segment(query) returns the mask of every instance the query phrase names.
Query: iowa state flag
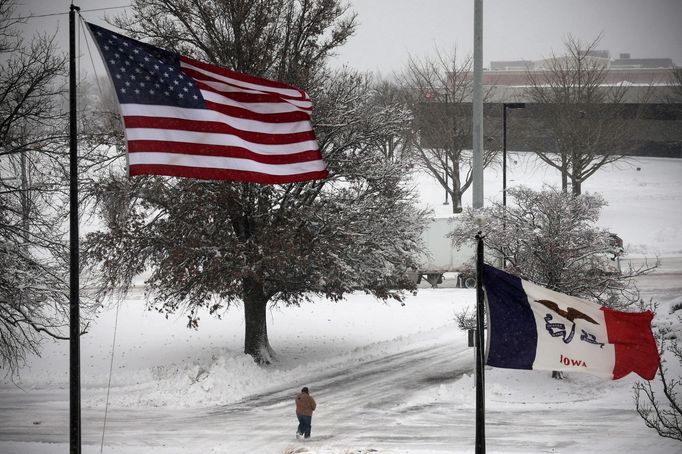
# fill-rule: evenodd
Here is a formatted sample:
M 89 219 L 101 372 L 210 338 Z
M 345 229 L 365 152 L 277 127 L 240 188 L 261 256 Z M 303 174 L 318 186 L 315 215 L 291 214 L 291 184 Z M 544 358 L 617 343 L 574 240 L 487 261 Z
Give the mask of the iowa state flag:
M 524 280 L 488 265 L 484 265 L 483 283 L 488 304 L 489 324 L 488 365 L 502 368 L 570 371 L 580 371 L 617 380 L 633 371 L 648 380 L 654 379 L 659 363 L 658 349 L 651 330 L 652 312 L 632 313 L 616 311 L 581 299 L 556 292 Z

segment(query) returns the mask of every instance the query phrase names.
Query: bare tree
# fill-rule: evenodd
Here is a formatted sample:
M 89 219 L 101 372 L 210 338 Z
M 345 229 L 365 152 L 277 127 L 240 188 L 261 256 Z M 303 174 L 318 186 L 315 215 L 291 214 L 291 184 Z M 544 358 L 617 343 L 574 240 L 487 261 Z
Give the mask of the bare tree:
M 671 93 L 668 97 L 668 102 L 675 103 L 682 103 L 682 67 L 677 66 L 671 69 Z
M 415 117 L 413 130 L 414 139 L 409 142 L 415 154 L 415 163 L 437 180 L 451 198 L 453 213 L 462 212 L 462 196 L 472 184 L 471 148 L 472 124 L 471 98 L 473 89 L 471 73 L 472 61 L 468 58 L 461 62 L 457 61 L 457 52 L 445 55 L 437 50 L 435 58 L 410 58 L 406 68 L 400 77 L 401 84 Z M 484 168 L 495 159 L 496 150 L 485 149 L 483 159 Z M 488 144 L 495 133 L 486 132 L 488 137 Z M 484 98 L 489 97 L 489 91 Z
M 68 160 L 65 155 L 66 123 L 61 109 L 65 70 L 65 57 L 56 51 L 54 37 L 38 36 L 26 43 L 17 28 L 12 0 L 0 0 L 0 365 L 11 375 L 15 374 L 28 353 L 39 354 L 42 337 L 64 338 L 63 331 L 68 322 L 68 255 L 63 226 L 68 211 L 65 206 L 68 183 Z
M 658 372 L 658 381 L 638 382 L 634 387 L 636 407 L 638 413 L 648 427 L 654 429 L 660 436 L 675 439 L 682 442 L 682 397 L 678 394 L 682 379 L 674 373 L 670 371 L 666 365 L 667 360 L 676 361 L 678 366 L 682 365 L 682 348 L 674 332 L 668 328 L 659 330 L 658 337 L 661 360 Z M 671 355 L 666 359 L 666 354 Z
M 553 146 L 548 149 L 537 148 L 536 153 L 544 162 L 560 171 L 562 176 L 562 189 L 567 192 L 569 180 L 572 194 L 580 194 L 582 183 L 604 166 L 624 158 L 629 145 L 628 126 L 618 107 L 623 104 L 627 88 L 622 84 L 607 87 L 608 60 L 595 54 L 601 37 L 586 43 L 569 36 L 565 43 L 565 55 L 553 55 L 545 60 L 540 68 L 529 68 L 527 72 L 529 84 L 527 95 L 532 102 L 539 103 L 544 110 L 540 127 L 553 138 Z
M 414 208 L 414 196 L 403 182 L 410 169 L 404 161 L 386 159 L 385 137 L 398 133 L 409 112 L 392 105 L 374 102 L 371 78 L 348 70 L 331 71 L 324 66 L 328 54 L 348 38 L 355 28 L 354 17 L 337 0 L 303 0 L 211 2 L 195 0 L 134 0 L 132 17 L 117 18 L 116 24 L 138 36 L 209 61 L 261 76 L 275 77 L 306 89 L 314 102 L 314 127 L 331 176 L 323 181 L 284 185 L 266 185 L 158 177 L 138 177 L 128 180 L 118 174 L 103 178 L 93 189 L 107 228 L 88 237 L 85 257 L 101 271 L 103 291 L 130 287 L 133 277 L 146 269 L 152 272 L 146 284 L 154 298 L 151 304 L 163 313 L 186 312 L 189 326 L 197 328 L 202 309 L 218 315 L 234 302 L 243 304 L 245 320 L 244 351 L 263 364 L 273 359 L 267 328 L 266 308 L 271 304 L 297 304 L 317 293 L 336 300 L 358 288 L 382 298 L 401 298 L 401 289 L 413 287 L 404 272 L 416 264 L 424 213 Z
M 379 80 L 373 84 L 372 97 L 372 101 L 380 111 L 390 111 L 398 114 L 393 116 L 398 121 L 392 125 L 392 128 L 386 128 L 383 133 L 378 139 L 376 146 L 387 160 L 397 162 L 414 163 L 413 154 L 410 149 L 413 137 L 413 133 L 411 129 L 413 118 L 404 92 L 397 83 L 386 80 Z

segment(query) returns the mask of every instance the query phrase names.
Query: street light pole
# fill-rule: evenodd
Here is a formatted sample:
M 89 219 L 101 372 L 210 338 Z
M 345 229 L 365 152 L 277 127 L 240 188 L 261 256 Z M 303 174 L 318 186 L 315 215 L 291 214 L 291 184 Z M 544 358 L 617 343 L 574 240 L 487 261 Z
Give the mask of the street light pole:
M 445 179 L 445 200 L 443 205 L 448 205 L 448 154 L 447 143 L 444 148 L 445 154 L 444 179 Z M 449 114 L 448 103 L 448 94 L 446 91 L 445 96 L 445 112 L 446 120 Z
M 520 109 L 525 108 L 525 103 L 503 103 L 503 206 L 506 207 L 507 181 L 507 115 L 507 109 Z

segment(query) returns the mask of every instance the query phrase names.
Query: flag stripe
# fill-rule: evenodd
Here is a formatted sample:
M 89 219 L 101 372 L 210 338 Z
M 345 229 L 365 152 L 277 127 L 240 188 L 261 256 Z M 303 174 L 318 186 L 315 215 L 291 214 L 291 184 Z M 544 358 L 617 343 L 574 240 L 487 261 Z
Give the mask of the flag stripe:
M 609 342 L 615 344 L 615 365 L 613 373 L 615 379 L 621 378 L 633 371 L 648 380 L 654 379 L 660 360 L 655 340 L 650 328 L 650 324 L 653 318 L 653 313 L 649 312 L 639 313 L 626 313 L 603 308 L 605 318 L 608 329 L 608 336 Z
M 288 107 L 291 109 L 301 110 L 306 112 L 310 112 L 312 108 L 312 103 L 308 100 L 303 101 L 291 100 L 286 100 L 276 95 L 264 93 L 252 90 L 246 90 L 223 83 L 204 78 L 202 79 L 195 79 L 200 88 L 211 91 L 215 93 L 220 94 L 227 98 L 235 99 L 239 99 L 243 102 L 254 103 L 260 99 L 264 99 L 271 103 L 277 103 L 281 105 L 280 107 Z M 188 75 L 194 75 L 191 71 L 187 71 Z M 240 94 L 240 98 L 235 97 Z
M 325 179 L 328 173 L 326 170 L 322 171 L 284 175 L 278 175 L 229 169 L 213 168 L 203 168 L 191 166 L 173 166 L 158 164 L 151 165 L 140 165 L 132 166 L 129 172 L 131 176 L 140 175 L 161 175 L 201 179 L 212 180 L 225 180 L 249 182 L 264 184 L 283 184 Z
M 129 162 L 131 167 L 138 165 L 188 166 L 202 168 L 229 169 L 275 175 L 281 176 L 324 171 L 324 165 L 319 161 L 310 161 L 279 165 L 262 163 L 247 159 L 217 156 L 190 155 L 177 153 L 134 152 L 129 154 Z
M 252 105 L 250 109 L 246 109 L 242 106 L 238 104 L 232 105 L 221 102 L 223 100 L 217 99 L 212 93 L 208 93 L 208 96 L 204 98 L 207 107 L 220 113 L 240 119 L 246 119 L 263 123 L 277 124 L 282 123 L 294 123 L 307 122 L 309 125 L 308 129 L 313 129 L 310 125 L 310 117 L 307 113 L 299 111 L 279 112 L 265 113 L 256 111 Z M 202 91 L 202 95 L 207 94 L 206 92 Z
M 303 108 L 274 94 L 242 91 L 231 91 L 221 90 L 216 83 L 204 80 L 199 80 L 197 85 L 202 91 L 212 93 L 217 101 L 225 104 L 229 104 L 241 106 L 251 110 L 256 110 L 250 106 L 259 104 L 268 109 L 265 113 L 275 113 L 283 111 L 301 111 L 309 113 L 310 109 Z
M 247 104 L 240 103 L 208 90 L 201 90 L 201 94 L 206 103 L 208 108 L 215 108 L 221 112 L 230 115 L 235 115 L 242 118 L 246 118 L 268 122 L 275 122 L 279 123 L 284 122 L 309 121 L 311 116 L 306 112 L 298 110 L 287 104 L 277 104 L 265 105 L 262 103 Z
M 226 146 L 209 146 L 202 144 L 179 142 L 144 140 L 129 141 L 128 147 L 129 153 L 138 152 L 155 152 L 224 157 L 229 157 L 246 159 L 250 159 L 257 162 L 269 164 L 291 164 L 299 162 L 314 161 L 319 161 L 319 155 L 317 150 L 312 150 L 294 154 L 287 154 L 267 155 L 257 154 L 248 149 L 238 147 Z
M 140 116 L 126 116 L 124 120 L 126 128 L 142 128 L 151 127 L 161 129 L 223 134 L 234 136 L 254 144 L 277 145 L 281 145 L 292 144 L 302 142 L 310 142 L 315 140 L 315 136 L 312 131 L 289 134 L 272 134 L 266 135 L 256 132 L 243 131 L 235 128 L 227 124 L 219 122 L 189 120 L 173 118 L 155 117 L 152 118 Z
M 180 56 L 180 67 L 193 69 L 223 82 L 244 88 L 278 93 L 282 96 L 287 97 L 305 99 L 307 96 L 301 91 L 287 85 L 281 82 L 265 79 L 208 64 L 185 56 Z
M 317 149 L 317 143 L 313 140 L 282 145 L 259 144 L 247 141 L 235 135 L 204 132 L 150 128 L 126 128 L 127 141 L 144 140 L 197 143 L 207 145 L 243 147 L 248 149 L 255 153 L 266 155 L 282 154 L 283 155 L 294 154 Z
M 237 116 L 237 112 L 233 110 L 230 115 L 217 111 L 217 110 L 181 108 L 164 106 L 157 106 L 151 111 L 148 106 L 136 104 L 121 104 L 121 110 L 124 117 L 130 117 L 135 116 L 151 118 L 158 117 L 224 123 L 242 131 L 255 132 L 261 132 L 266 129 L 272 134 L 292 134 L 312 131 L 310 123 L 308 120 L 285 122 L 273 122 L 250 119 Z
M 489 266 L 485 264 L 484 273 L 484 284 L 494 280 L 498 281 L 498 285 L 490 286 L 486 285 L 486 293 L 489 301 L 502 301 L 509 302 L 514 308 L 508 308 L 499 304 L 489 304 L 490 320 L 489 350 L 487 364 L 496 367 L 522 369 L 532 369 L 536 354 L 536 346 L 538 337 L 535 320 L 520 279 Z M 514 331 L 507 329 L 508 326 L 514 326 Z

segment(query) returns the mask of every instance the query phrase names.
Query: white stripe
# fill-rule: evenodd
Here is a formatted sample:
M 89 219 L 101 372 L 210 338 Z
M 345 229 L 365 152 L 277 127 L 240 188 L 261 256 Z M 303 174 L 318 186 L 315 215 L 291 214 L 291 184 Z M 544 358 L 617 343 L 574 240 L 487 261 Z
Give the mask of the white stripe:
M 522 285 L 535 318 L 537 330 L 537 347 L 533 369 L 565 371 L 582 371 L 612 379 L 615 363 L 615 346 L 609 343 L 604 314 L 599 305 L 550 290 L 522 279 Z M 548 300 L 557 304 L 560 310 L 565 311 L 570 307 L 590 317 L 596 324 L 580 318 L 571 321 L 537 301 Z M 597 345 L 581 339 L 583 333 L 594 336 L 592 340 L 603 345 Z M 563 334 L 560 328 L 547 325 L 554 323 L 564 326 Z M 544 318 L 551 315 L 550 321 Z M 558 336 L 552 336 L 552 332 Z
M 306 132 L 312 131 L 312 124 L 308 121 L 304 121 L 284 123 L 272 123 L 234 117 L 215 111 L 208 109 L 200 109 L 184 108 L 160 105 L 128 104 L 120 104 L 123 116 L 141 116 L 151 118 L 161 117 L 166 118 L 174 118 L 187 120 L 220 122 L 243 131 L 273 134 L 288 134 Z
M 231 78 L 203 69 L 180 60 L 181 67 L 185 68 L 189 68 L 207 76 L 220 80 L 229 84 L 249 89 L 257 90 L 263 92 L 275 93 L 295 98 L 301 98 L 301 94 L 298 90 L 281 88 L 274 87 L 247 82 Z
M 289 103 L 241 103 L 217 93 L 206 90 L 201 90 L 201 93 L 205 100 L 211 101 L 217 103 L 230 106 L 246 109 L 256 113 L 268 114 L 273 113 L 282 113 L 302 111 L 309 115 L 309 112 L 304 109 L 299 108 Z
M 303 173 L 322 171 L 326 168 L 324 162 L 320 160 L 303 162 L 290 164 L 266 164 L 246 159 L 238 158 L 192 155 L 188 155 L 172 153 L 148 152 L 134 152 L 129 154 L 130 166 L 143 164 L 154 165 L 169 165 L 187 167 L 209 168 L 248 171 L 274 175 L 291 175 Z
M 244 148 L 255 153 L 266 155 L 285 155 L 320 149 L 316 141 L 312 140 L 288 144 L 276 145 L 253 143 L 231 134 L 226 134 L 178 130 L 147 128 L 126 128 L 127 141 L 144 140 L 150 140 L 174 142 L 180 142 L 211 145 L 232 146 Z
M 258 94 L 262 94 L 262 91 L 253 90 L 249 90 L 218 82 L 210 81 L 201 81 L 203 83 L 221 92 L 226 93 L 241 93 Z M 312 110 L 312 102 L 308 100 L 291 100 L 282 98 L 282 102 L 293 104 L 305 110 Z M 252 104 L 250 103 L 244 103 L 247 104 Z

